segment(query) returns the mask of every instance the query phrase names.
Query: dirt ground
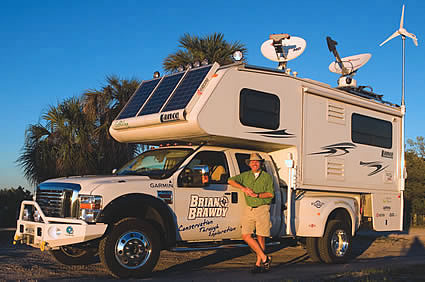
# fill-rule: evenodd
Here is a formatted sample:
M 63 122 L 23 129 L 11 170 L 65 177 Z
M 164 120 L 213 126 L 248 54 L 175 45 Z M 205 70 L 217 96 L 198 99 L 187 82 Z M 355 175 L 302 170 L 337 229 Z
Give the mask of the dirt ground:
M 341 273 L 354 272 L 359 272 L 369 269 L 399 267 L 417 264 L 425 265 L 425 229 L 412 229 L 408 232 L 390 233 L 360 232 L 353 240 L 353 258 L 348 264 L 331 265 L 312 263 L 302 246 L 291 246 L 290 241 L 268 248 L 273 258 L 272 269 L 269 273 L 252 275 L 249 271 L 255 259 L 254 255 L 246 248 L 237 248 L 208 251 L 184 252 L 173 252 L 163 251 L 159 261 L 151 277 L 145 280 L 176 281 L 234 281 L 238 280 L 265 281 L 279 281 L 283 280 L 304 281 L 321 281 L 330 279 L 335 280 Z M 21 245 L 15 246 L 11 244 L 14 232 L 2 230 L 0 234 L 0 280 L 106 280 L 113 279 L 104 269 L 100 262 L 89 266 L 66 266 L 56 263 L 47 252 Z

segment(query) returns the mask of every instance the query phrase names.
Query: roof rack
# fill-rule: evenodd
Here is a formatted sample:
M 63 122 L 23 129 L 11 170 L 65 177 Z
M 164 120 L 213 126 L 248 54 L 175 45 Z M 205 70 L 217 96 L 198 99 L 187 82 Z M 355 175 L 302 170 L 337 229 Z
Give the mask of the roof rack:
M 374 93 L 372 88 L 369 86 L 360 86 L 356 88 L 351 87 L 347 86 L 348 87 L 338 87 L 338 89 L 342 90 L 361 97 L 374 100 L 388 105 L 393 106 L 399 107 L 399 105 L 383 100 L 383 95 Z M 370 91 L 364 89 L 369 87 Z

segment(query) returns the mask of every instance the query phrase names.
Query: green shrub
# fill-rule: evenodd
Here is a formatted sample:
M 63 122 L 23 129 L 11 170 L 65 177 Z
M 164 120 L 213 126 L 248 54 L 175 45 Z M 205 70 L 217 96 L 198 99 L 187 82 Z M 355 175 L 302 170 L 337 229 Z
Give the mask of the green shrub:
M 20 203 L 24 200 L 31 200 L 32 196 L 31 192 L 27 190 L 20 186 L 17 189 L 13 188 L 7 189 L 0 189 L 0 227 L 16 227 L 16 222 L 20 206 Z

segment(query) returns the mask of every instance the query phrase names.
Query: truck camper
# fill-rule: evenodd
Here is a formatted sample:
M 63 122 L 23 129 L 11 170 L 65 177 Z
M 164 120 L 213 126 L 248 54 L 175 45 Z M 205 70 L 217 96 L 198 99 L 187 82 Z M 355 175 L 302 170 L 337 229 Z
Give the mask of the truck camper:
M 350 257 L 352 240 L 361 225 L 365 224 L 377 231 L 402 230 L 403 218 L 404 165 L 403 160 L 403 128 L 404 108 L 384 101 L 381 96 L 354 85 L 352 75 L 354 70 L 344 72 L 344 59 L 340 65 L 341 83 L 336 89 L 324 83 L 297 76 L 285 66 L 292 51 L 297 52 L 288 36 L 275 36 L 267 43 L 277 51 L 278 70 L 250 65 L 240 62 L 223 66 L 215 63 L 143 81 L 110 127 L 110 133 L 117 141 L 158 145 L 134 159 L 110 176 L 96 177 L 71 177 L 49 180 L 37 186 L 35 201 L 23 201 L 14 241 L 48 250 L 59 262 L 70 265 L 90 263 L 96 254 L 112 275 L 123 278 L 148 276 L 155 266 L 161 250 L 175 250 L 195 246 L 202 247 L 241 243 L 240 214 L 246 204 L 242 192 L 227 184 L 227 179 L 248 169 L 245 161 L 253 151 L 265 158 L 264 169 L 273 176 L 275 195 L 270 210 L 272 224 L 270 241 L 295 237 L 305 244 L 308 254 L 313 261 L 328 263 L 346 262 Z M 305 43 L 295 38 L 296 44 L 305 49 Z

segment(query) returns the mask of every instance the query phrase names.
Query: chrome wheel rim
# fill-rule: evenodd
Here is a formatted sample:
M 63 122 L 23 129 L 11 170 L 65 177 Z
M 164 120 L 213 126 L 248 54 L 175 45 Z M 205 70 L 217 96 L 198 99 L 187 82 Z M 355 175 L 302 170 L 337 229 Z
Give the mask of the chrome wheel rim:
M 144 265 L 148 260 L 151 255 L 152 251 L 152 246 L 147 237 L 143 233 L 139 232 L 128 232 L 120 237 L 116 244 L 115 251 L 115 256 L 119 264 L 125 268 L 130 269 L 136 269 Z
M 339 229 L 334 232 L 334 233 L 331 239 L 331 248 L 334 255 L 338 257 L 343 257 L 346 253 L 348 249 L 349 243 L 348 234 L 344 231 L 346 230 Z

